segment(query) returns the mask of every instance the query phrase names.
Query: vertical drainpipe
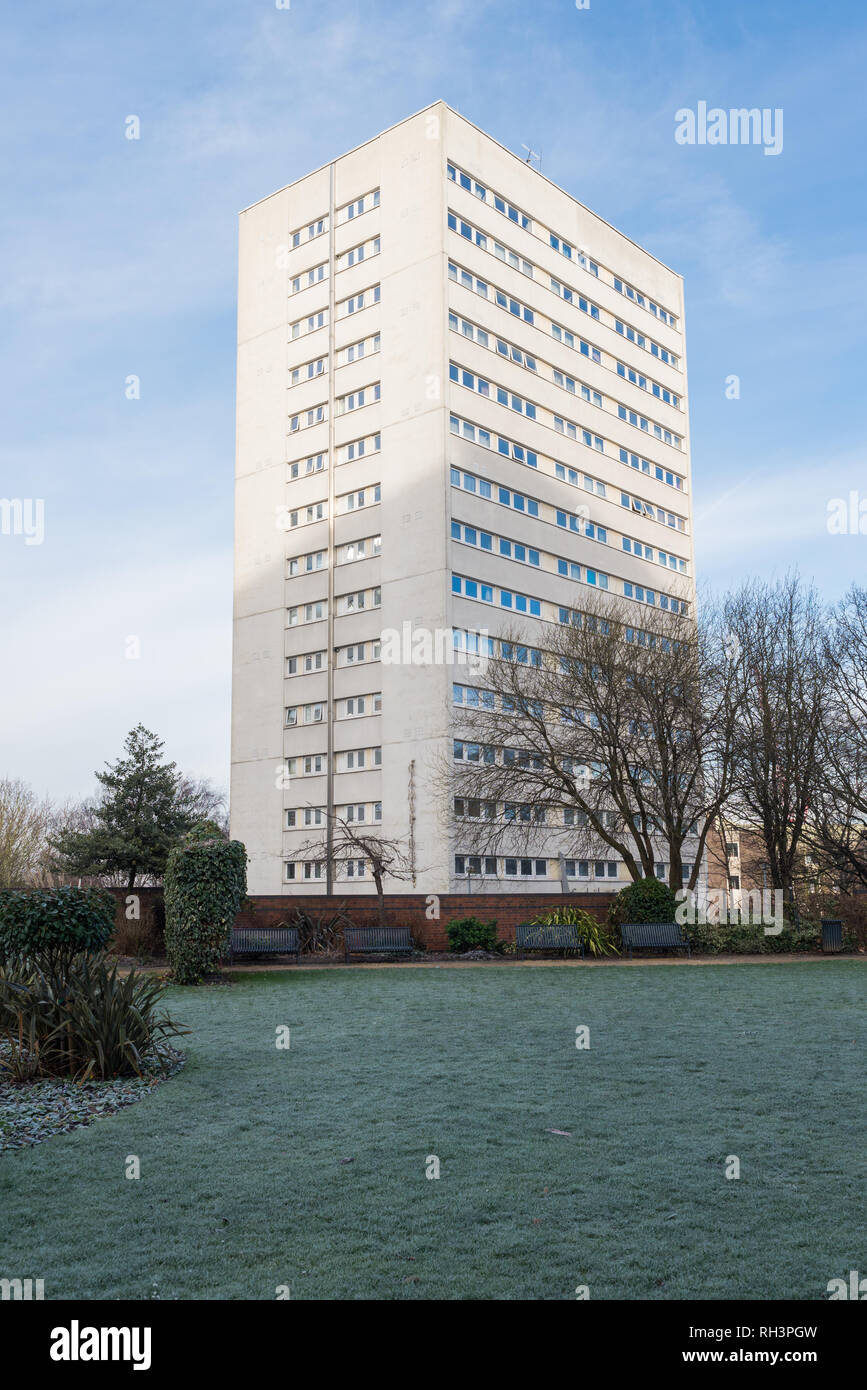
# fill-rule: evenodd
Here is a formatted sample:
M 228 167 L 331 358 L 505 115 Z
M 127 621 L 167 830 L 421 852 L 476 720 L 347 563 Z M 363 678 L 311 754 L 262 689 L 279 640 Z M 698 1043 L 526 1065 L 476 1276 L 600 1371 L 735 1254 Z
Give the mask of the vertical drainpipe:
M 334 745 L 333 728 L 335 715 L 334 702 L 334 664 L 336 657 L 334 646 L 334 576 L 335 554 L 334 546 L 335 478 L 336 453 L 335 448 L 335 389 L 336 363 L 335 341 L 336 289 L 336 254 L 335 163 L 329 165 L 329 242 L 328 355 L 328 578 L 327 619 L 327 738 L 326 761 L 326 894 L 330 896 L 333 891 L 333 875 Z

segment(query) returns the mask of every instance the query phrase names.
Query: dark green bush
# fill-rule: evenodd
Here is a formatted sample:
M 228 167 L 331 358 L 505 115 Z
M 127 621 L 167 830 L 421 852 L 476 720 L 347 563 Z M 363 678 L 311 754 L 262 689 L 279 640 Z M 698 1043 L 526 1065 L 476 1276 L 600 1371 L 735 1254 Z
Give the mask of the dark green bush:
M 54 890 L 8 891 L 0 892 L 0 965 L 20 960 L 38 968 L 55 979 L 64 978 L 76 954 L 100 952 L 105 946 L 115 926 L 115 900 L 107 890 L 91 887 L 63 887 Z
M 242 842 L 192 837 L 169 852 L 164 884 L 166 952 L 176 980 L 179 984 L 193 984 L 218 968 L 230 945 L 231 929 L 246 891 L 246 851 Z
M 454 919 L 447 924 L 446 931 L 450 952 L 461 953 L 472 950 L 496 951 L 498 947 L 496 931 L 496 922 L 487 923 L 473 917 L 468 917 L 461 919 Z
M 682 929 L 693 951 L 699 954 L 771 954 L 812 952 L 821 949 L 821 928 L 815 923 L 803 922 L 797 927 L 792 924 L 785 925 L 780 935 L 766 935 L 762 925 L 724 923 L 686 924 Z
M 677 905 L 674 891 L 666 884 L 654 877 L 649 877 L 629 883 L 619 894 L 609 910 L 608 919 L 609 926 L 617 928 L 624 924 L 660 922 L 674 923 Z
M 166 1068 L 165 1043 L 168 1037 L 189 1031 L 156 1011 L 166 987 L 161 981 L 133 970 L 119 975 L 117 960 L 110 964 L 103 954 L 93 957 L 78 955 L 62 980 L 35 969 L 28 975 L 0 969 L 0 1078 L 20 1081 L 47 1076 L 69 1076 L 81 1081 L 142 1073 L 148 1064 Z

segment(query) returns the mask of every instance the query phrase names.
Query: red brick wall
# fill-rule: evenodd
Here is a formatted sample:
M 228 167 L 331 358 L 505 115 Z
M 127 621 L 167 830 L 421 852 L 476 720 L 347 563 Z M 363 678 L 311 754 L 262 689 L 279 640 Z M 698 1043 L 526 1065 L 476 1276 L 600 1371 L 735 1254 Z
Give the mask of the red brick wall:
M 566 896 L 547 894 L 479 894 L 439 895 L 439 920 L 428 920 L 426 913 L 427 897 L 422 894 L 392 894 L 385 897 L 385 925 L 410 926 L 415 941 L 430 950 L 447 950 L 445 927 L 452 918 L 475 916 L 484 921 L 496 921 L 498 939 L 514 942 L 516 925 L 565 902 L 589 911 L 600 921 L 604 921 L 610 904 L 614 901 L 614 894 L 570 894 Z M 377 901 L 373 895 L 346 896 L 294 895 L 255 896 L 247 901 L 248 905 L 239 914 L 237 924 L 249 927 L 263 927 L 292 922 L 295 908 L 317 915 L 343 910 L 356 926 L 371 926 L 379 924 Z
M 516 925 L 566 902 L 589 911 L 600 921 L 604 921 L 610 904 L 614 901 L 614 894 L 459 894 L 439 896 L 439 919 L 430 921 L 426 916 L 427 898 L 425 894 L 388 894 L 385 899 L 385 924 L 409 926 L 416 941 L 430 950 L 447 950 L 445 927 L 452 918 L 475 916 L 484 921 L 496 921 L 498 938 L 504 941 L 514 941 Z M 292 922 L 296 907 L 318 916 L 343 911 L 357 927 L 378 925 L 377 899 L 374 895 L 333 896 L 288 894 L 249 897 L 236 922 L 247 927 L 263 927 Z M 140 888 L 135 890 L 142 922 L 161 926 L 162 888 Z M 111 889 L 117 901 L 117 922 L 120 927 L 125 920 L 126 889 Z

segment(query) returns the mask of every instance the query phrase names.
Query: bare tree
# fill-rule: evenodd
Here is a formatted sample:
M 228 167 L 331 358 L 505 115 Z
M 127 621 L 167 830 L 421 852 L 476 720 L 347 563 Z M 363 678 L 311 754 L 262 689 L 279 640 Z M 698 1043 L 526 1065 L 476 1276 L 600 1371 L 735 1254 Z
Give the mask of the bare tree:
M 824 721 L 820 736 L 821 775 L 815 781 L 806 833 L 811 853 L 817 860 L 819 868 L 839 882 L 847 891 L 867 888 L 867 589 L 854 585 L 831 613 L 821 653 L 828 677 Z
M 737 785 L 730 809 L 743 826 L 756 830 L 764 841 L 772 886 L 782 890 L 794 902 L 800 862 L 809 832 L 809 816 L 823 776 L 822 755 L 826 707 L 831 684 L 829 668 L 823 658 L 827 617 L 815 591 L 794 572 L 778 582 L 750 581 L 725 600 L 724 611 L 733 665 L 738 674 L 739 699 L 735 751 Z
M 523 629 L 500 635 L 493 644 L 493 656 L 477 687 L 463 687 L 453 764 L 440 781 L 450 781 L 464 843 L 478 852 L 532 853 L 555 843 L 571 856 L 594 858 L 609 848 L 622 858 L 633 880 L 653 876 L 663 854 L 672 888 L 683 886 L 685 861 L 689 863 L 688 887 L 697 883 L 708 832 L 732 789 L 732 756 L 738 697 L 736 675 L 727 653 L 721 615 L 709 605 L 700 623 L 685 611 L 655 610 L 641 622 L 636 605 L 605 594 L 567 624 L 545 626 L 534 647 Z M 684 852 L 688 840 L 694 846 L 687 861 Z
M 363 862 L 364 872 L 369 865 L 378 900 L 378 912 L 380 927 L 385 925 L 384 889 L 386 880 L 401 882 L 414 880 L 417 872 L 409 844 L 404 840 L 387 838 L 374 828 L 355 821 L 351 822 L 335 814 L 331 815 L 328 830 L 324 830 L 321 837 L 309 839 L 298 847 L 295 853 L 297 859 L 310 859 L 319 863 L 329 863 L 335 875 L 342 867 L 351 863 L 354 867 Z
M 40 799 L 30 786 L 20 779 L 1 779 L 0 784 L 0 889 L 20 888 L 39 881 L 44 869 L 47 849 L 46 840 L 52 823 L 52 808 L 48 799 Z
M 210 780 L 205 778 L 196 778 L 182 773 L 179 779 L 178 788 L 178 798 L 192 821 L 208 821 L 218 828 L 223 838 L 228 839 L 229 828 L 228 807 L 228 799 L 225 790 L 214 786 Z

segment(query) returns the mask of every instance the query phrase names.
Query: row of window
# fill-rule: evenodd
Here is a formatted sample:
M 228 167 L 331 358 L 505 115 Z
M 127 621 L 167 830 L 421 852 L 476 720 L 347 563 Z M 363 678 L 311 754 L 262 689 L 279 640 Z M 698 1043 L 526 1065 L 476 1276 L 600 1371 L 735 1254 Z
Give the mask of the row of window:
M 593 523 L 585 516 L 567 513 L 527 495 L 501 486 L 477 475 L 451 467 L 450 472 L 451 485 L 525 514 L 550 522 L 604 544 L 608 541 L 606 528 Z M 585 489 L 602 497 L 606 497 L 605 484 L 584 474 Z
M 538 617 L 542 616 L 540 600 L 514 591 L 485 583 L 468 577 L 452 574 L 451 587 L 453 594 L 491 604 L 498 603 L 502 608 Z
M 680 475 L 658 464 L 653 463 L 621 447 L 618 452 L 620 462 L 627 464 L 638 471 L 678 490 L 683 491 L 684 480 Z
M 382 803 L 378 801 L 369 803 L 353 803 L 335 806 L 335 813 L 337 817 L 353 824 L 382 823 Z M 307 807 L 285 809 L 284 829 L 315 828 L 327 824 L 326 807 Z
M 661 549 L 654 550 L 652 546 L 624 536 L 622 540 L 622 547 L 624 551 L 659 564 L 664 567 L 686 575 L 689 571 L 688 562 L 684 559 Z
M 377 640 L 352 644 L 337 651 L 337 667 L 343 667 L 374 663 L 380 660 L 381 641 Z M 291 677 L 319 672 L 327 669 L 325 649 L 286 657 L 286 676 Z
M 289 432 L 294 433 L 327 422 L 328 416 L 327 403 L 324 402 L 310 408 L 305 412 L 300 412 L 290 415 L 289 426 Z
M 341 319 L 381 302 L 381 286 L 377 284 L 341 301 L 336 305 L 337 317 Z M 321 309 L 290 324 L 290 339 L 294 341 L 328 325 L 328 309 Z
M 617 359 L 616 364 L 617 374 L 631 383 L 648 392 L 675 408 L 680 408 L 680 397 L 652 379 L 645 376 Z
M 521 301 L 492 285 L 449 260 L 448 265 L 449 278 L 528 324 L 543 331 L 541 317 L 537 323 L 537 314 Z M 604 365 L 600 349 L 580 336 L 575 334 L 553 320 L 549 320 L 551 336 L 558 342 L 564 344 L 597 364 Z M 651 380 L 644 388 L 667 403 L 680 408 L 680 397 Z M 611 358 L 618 373 L 638 385 L 649 380 L 619 362 L 616 358 Z M 660 348 L 655 355 L 659 356 L 662 351 L 664 360 L 675 366 L 678 360 Z M 646 341 L 639 334 L 640 346 L 647 347 Z
M 382 747 L 371 747 L 338 752 L 335 756 L 335 772 L 350 772 L 382 767 Z M 324 775 L 327 771 L 327 755 L 323 753 L 287 758 L 285 766 L 289 777 L 302 777 Z
M 375 382 L 336 398 L 336 412 L 339 416 L 381 401 L 381 382 Z
M 492 856 L 454 855 L 455 877 L 478 876 L 492 878 L 560 878 L 560 861 L 543 859 L 503 856 Z M 568 878 L 618 879 L 619 875 L 619 866 L 616 860 L 604 860 L 594 861 L 565 859 L 566 874 Z
M 615 290 L 628 298 L 641 307 L 645 308 L 660 320 L 676 330 L 678 325 L 676 316 L 663 308 L 630 285 L 615 277 L 613 283 Z
M 381 554 L 381 534 L 360 539 L 338 546 L 336 552 L 336 564 L 342 565 L 365 559 L 377 557 Z M 305 574 L 314 573 L 327 568 L 328 552 L 324 548 L 316 551 L 293 557 L 288 560 L 288 577 L 293 578 Z
M 379 332 L 348 345 L 340 350 L 338 354 L 338 365 L 347 365 L 379 352 L 381 347 L 381 336 Z
M 536 452 L 455 415 L 450 415 L 450 431 L 461 438 L 489 449 L 496 447 L 498 452 L 538 470 L 540 456 Z M 575 470 L 542 457 L 545 462 L 551 463 L 554 475 L 577 486 L 577 480 L 581 475 Z M 678 475 L 657 465 L 653 466 L 659 469 L 658 480 L 678 488 Z M 682 531 L 686 531 L 686 519 L 669 513 L 671 525 Z M 605 484 L 598 482 L 595 488 L 596 495 L 605 497 Z M 626 493 L 621 493 L 622 506 L 631 506 Z M 631 456 L 625 449 L 621 461 L 628 462 Z M 655 510 L 650 504 L 646 504 L 650 509 L 646 515 L 655 515 Z M 662 519 L 667 515 L 665 509 L 659 507 Z
M 532 231 L 533 225 L 529 216 L 502 197 L 489 191 L 485 185 L 481 184 L 449 162 L 447 166 L 447 178 L 468 191 L 472 191 L 481 201 L 488 203 L 511 221 L 525 229 Z
M 349 249 L 336 258 L 336 269 L 339 273 L 379 254 L 381 249 L 381 238 L 377 236 Z M 329 263 L 325 261 L 291 277 L 289 293 L 293 296 L 327 280 L 329 275 Z
M 687 603 L 672 596 L 660 593 L 645 586 L 624 581 L 623 586 L 624 596 L 652 606 L 657 606 L 661 609 L 678 613 L 685 613 L 689 610 Z
M 535 265 L 495 240 L 489 248 L 487 235 L 474 225 L 465 221 L 450 210 L 447 215 L 448 227 L 486 253 L 493 255 L 535 281 Z M 547 288 L 560 299 L 578 309 L 600 324 L 604 322 L 599 305 L 557 278 L 549 276 Z M 679 364 L 677 356 L 644 335 L 630 325 L 624 325 L 615 317 L 614 322 L 615 330 L 625 335 L 628 339 L 677 369 Z
M 382 696 L 380 691 L 369 694 L 347 697 L 336 702 L 336 719 L 341 720 L 371 716 L 382 712 Z M 327 702 L 320 701 L 306 704 L 289 706 L 285 711 L 285 724 L 292 727 L 301 724 L 314 724 L 324 722 L 327 715 Z
M 381 434 L 375 433 L 358 438 L 340 446 L 337 452 L 337 464 L 339 465 L 369 456 L 379 452 L 381 448 Z M 328 452 L 321 452 L 290 462 L 289 467 L 290 480 L 324 471 L 328 465 Z
M 287 882 L 306 881 L 320 881 L 326 879 L 326 874 L 324 861 L 294 861 L 285 863 L 285 878 Z M 342 881 L 366 880 L 372 873 L 368 861 L 362 858 L 339 859 L 335 864 L 335 880 Z
M 540 423 L 544 424 L 569 438 L 605 453 L 605 439 L 570 421 L 479 375 L 452 361 L 449 365 L 449 375 L 452 382 Z M 678 449 L 683 446 L 680 436 L 617 402 L 613 402 L 619 419 L 646 432 L 652 432 L 660 441 Z M 555 384 L 575 395 L 579 394 L 590 403 L 602 407 L 604 402 L 601 394 L 554 369 L 553 376 Z M 619 449 L 621 460 L 626 461 L 627 450 Z M 660 476 L 667 471 L 660 467 Z M 535 359 L 531 359 L 534 364 L 532 370 L 536 370 Z
M 605 544 L 608 540 L 607 529 L 590 521 L 586 516 L 567 512 L 551 507 L 537 499 L 513 491 L 476 475 L 451 467 L 450 479 L 453 486 L 546 521 L 553 521 L 560 527 Z M 687 562 L 660 549 L 658 562 L 682 573 L 688 573 Z M 685 521 L 656 507 L 651 518 L 680 530 L 685 530 Z M 605 484 L 584 474 L 584 489 L 606 497 Z M 651 517 L 643 508 L 650 507 L 649 502 L 633 507 L 634 500 L 628 494 L 621 494 L 621 504 Z M 642 548 L 638 542 L 623 538 L 623 549 L 642 556 Z M 644 558 L 654 559 L 652 546 L 643 546 Z M 575 474 L 567 480 L 577 485 Z
M 341 514 L 353 512 L 377 504 L 381 501 L 381 485 L 377 483 L 348 493 L 339 495 L 336 499 L 336 513 Z M 323 500 L 309 504 L 305 507 L 287 510 L 286 517 L 287 523 L 284 529 L 292 529 L 327 518 L 327 501 Z
M 359 198 L 354 199 L 337 209 L 336 219 L 339 226 L 380 205 L 380 190 L 377 188 Z
M 618 418 L 627 423 L 645 432 L 652 433 L 659 441 L 678 449 L 682 448 L 682 438 L 658 423 L 648 419 L 638 412 L 618 403 L 617 408 Z
M 536 357 L 506 340 L 490 334 L 480 326 L 449 311 L 449 328 L 488 350 L 537 375 L 541 366 L 548 372 L 555 385 L 594 406 L 605 409 L 605 399 L 601 393 L 549 364 L 539 361 Z M 648 432 L 652 431 L 660 440 L 678 448 L 682 446 L 681 437 L 629 410 L 614 399 L 610 404 L 621 419 Z M 653 392 L 670 404 L 677 404 L 679 398 L 652 381 Z M 460 378 L 452 371 L 452 380 L 471 387 L 471 382 L 462 378 L 473 375 L 462 370 Z M 630 377 L 644 384 L 645 389 L 650 389 L 646 377 L 640 377 L 628 368 Z M 604 451 L 603 441 L 596 435 L 593 445 Z M 586 429 L 583 433 L 584 441 L 590 443 L 591 436 Z M 481 394 L 490 396 L 490 383 L 487 390 L 477 387 Z M 510 403 L 498 394 L 498 400 L 504 404 Z M 525 411 L 531 418 L 535 418 L 535 412 Z M 576 438 L 574 425 L 569 435 Z M 618 363 L 618 370 L 624 365 Z
M 565 606 L 555 607 L 535 597 L 523 594 L 510 589 L 459 574 L 451 574 L 451 589 L 453 594 L 531 616 L 555 620 L 563 624 L 581 624 L 584 620 L 583 612 Z M 687 613 L 688 604 L 681 599 L 629 581 L 621 581 L 623 596 L 648 605 L 676 613 Z M 558 572 L 565 577 L 607 591 L 610 586 L 610 575 L 592 568 L 561 559 L 558 563 Z
M 290 247 L 294 249 L 326 233 L 329 228 L 328 217 L 324 215 L 290 233 Z
M 529 216 L 451 163 L 447 163 L 447 173 L 448 179 L 468 191 L 473 192 L 481 201 L 493 206 L 513 222 L 534 235 L 544 238 L 534 225 Z M 676 330 L 678 321 L 675 315 L 666 310 L 648 297 L 612 274 L 611 281 L 616 291 L 624 295 Z M 577 262 L 599 278 L 599 266 L 570 242 L 548 229 L 548 245 L 568 260 Z
M 294 295 L 328 279 L 329 269 L 328 261 L 325 261 L 293 277 L 290 281 L 290 295 Z
M 336 615 L 340 616 L 377 609 L 381 607 L 381 590 L 379 586 L 350 592 L 336 596 Z M 326 598 L 301 605 L 290 606 L 287 610 L 287 627 L 294 627 L 326 619 L 328 615 L 328 604 Z
M 672 353 L 619 319 L 615 319 L 614 326 L 616 332 L 660 360 L 676 368 L 678 367 L 678 358 Z
M 329 220 L 327 215 L 323 214 L 293 231 L 290 235 L 290 247 L 294 249 L 329 232 Z M 379 205 L 381 192 L 377 189 L 361 198 L 344 205 L 338 210 L 336 220 L 339 225 Z
M 552 555 L 508 538 L 496 535 L 453 519 L 451 523 L 452 539 L 536 568 L 542 569 L 542 553 L 547 562 L 544 568 L 548 571 L 576 581 L 607 589 L 609 585 L 609 576 L 596 570 L 558 556 Z M 470 598 L 477 595 L 466 593 Z
M 327 370 L 328 359 L 324 356 L 300 365 L 292 369 L 290 373 L 290 386 L 296 386 L 325 374 Z
M 336 260 L 336 270 L 340 271 L 350 268 L 381 253 L 381 239 L 378 235 L 373 238 L 357 245 L 340 254 Z

